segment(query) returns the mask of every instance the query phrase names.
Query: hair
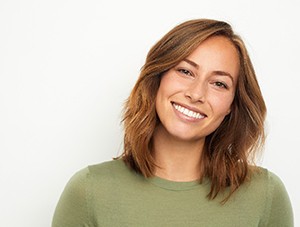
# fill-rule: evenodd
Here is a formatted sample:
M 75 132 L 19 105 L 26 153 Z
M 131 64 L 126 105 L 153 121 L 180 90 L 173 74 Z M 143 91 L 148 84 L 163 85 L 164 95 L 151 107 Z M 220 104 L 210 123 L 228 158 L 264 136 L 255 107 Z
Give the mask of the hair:
M 170 31 L 151 48 L 147 56 L 146 61 L 141 70 L 140 75 L 124 107 L 123 119 L 124 129 L 124 150 L 120 158 L 131 168 L 145 177 L 153 177 L 156 166 L 152 151 L 152 142 L 153 134 L 160 121 L 156 112 L 155 101 L 161 78 L 165 72 L 174 67 L 193 52 L 204 40 L 214 36 L 224 36 L 233 43 L 239 55 L 240 66 L 235 95 L 230 113 L 224 119 L 218 128 L 205 138 L 205 143 L 201 158 L 201 172 L 200 181 L 207 177 L 211 183 L 210 191 L 207 195 L 209 199 L 214 199 L 221 192 L 230 187 L 229 194 L 223 201 L 227 201 L 232 194 L 247 180 L 251 173 L 254 155 L 263 145 L 265 140 L 264 127 L 266 108 L 255 73 L 254 69 L 244 43 L 240 37 L 234 33 L 230 25 L 226 22 L 208 19 L 196 19 L 179 24 Z

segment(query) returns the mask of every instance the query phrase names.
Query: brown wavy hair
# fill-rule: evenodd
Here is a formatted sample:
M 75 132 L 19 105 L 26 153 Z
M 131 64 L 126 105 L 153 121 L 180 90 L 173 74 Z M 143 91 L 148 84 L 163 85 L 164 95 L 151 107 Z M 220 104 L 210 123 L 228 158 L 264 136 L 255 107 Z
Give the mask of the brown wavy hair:
M 185 22 L 177 26 L 170 31 L 150 49 L 139 77 L 130 95 L 125 104 L 123 120 L 124 128 L 124 151 L 121 157 L 129 167 L 146 177 L 152 177 L 156 166 L 152 153 L 152 138 L 155 130 L 160 121 L 156 112 L 155 101 L 162 75 L 187 57 L 205 40 L 213 36 L 223 36 L 230 40 L 239 52 L 240 67 L 235 96 L 232 104 L 231 113 L 225 117 L 223 121 L 217 129 L 205 138 L 205 144 L 201 159 L 201 174 L 200 179 L 208 178 L 212 184 L 208 197 L 213 200 L 219 193 L 229 187 L 229 195 L 224 199 L 225 203 L 232 194 L 250 175 L 253 162 L 252 156 L 261 148 L 265 141 L 264 124 L 266 108 L 255 73 L 254 69 L 242 39 L 234 33 L 229 23 L 208 19 L 197 19 Z

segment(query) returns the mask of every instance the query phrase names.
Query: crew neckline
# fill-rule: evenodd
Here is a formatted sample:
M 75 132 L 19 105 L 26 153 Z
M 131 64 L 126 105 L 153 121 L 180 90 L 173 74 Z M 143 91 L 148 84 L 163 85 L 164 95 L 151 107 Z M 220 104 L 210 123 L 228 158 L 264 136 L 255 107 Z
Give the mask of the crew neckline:
M 173 181 L 158 177 L 159 176 L 156 176 L 146 179 L 152 184 L 161 188 L 163 188 L 169 190 L 178 191 L 191 190 L 197 188 L 201 186 L 200 180 L 189 181 L 185 182 Z
M 146 178 L 142 175 L 141 174 L 136 172 L 131 169 L 129 169 L 126 165 L 123 160 L 119 159 L 120 160 L 114 160 L 116 161 L 123 164 L 124 167 L 126 167 L 126 169 L 130 170 L 130 172 L 142 179 L 145 180 L 155 186 L 161 188 L 168 190 L 176 191 L 180 191 L 191 190 L 196 188 L 205 187 L 205 188 L 209 185 L 209 181 L 205 178 L 204 178 L 201 183 L 199 178 L 199 180 L 189 181 L 182 181 L 184 182 L 178 181 L 173 181 L 169 180 L 156 176 Z

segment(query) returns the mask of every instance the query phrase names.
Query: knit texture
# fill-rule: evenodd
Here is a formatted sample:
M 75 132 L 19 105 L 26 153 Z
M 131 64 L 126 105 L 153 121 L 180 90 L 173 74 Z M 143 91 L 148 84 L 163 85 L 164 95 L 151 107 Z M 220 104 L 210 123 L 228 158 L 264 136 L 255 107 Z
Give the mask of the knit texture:
M 131 170 L 120 159 L 88 167 L 75 174 L 67 184 L 56 208 L 51 227 L 90 227 L 107 226 L 112 227 L 125 226 L 158 227 L 162 226 L 167 227 L 185 226 L 190 227 L 196 226 L 215 227 L 249 227 L 263 226 L 278 227 L 293 227 L 293 215 L 290 201 L 284 186 L 278 177 L 265 169 L 260 168 L 260 173 L 254 174 L 249 182 L 243 184 L 230 198 L 224 205 L 220 203 L 226 194 L 220 194 L 215 200 L 208 200 L 207 196 L 210 186 L 208 179 L 201 184 L 197 181 L 189 182 L 175 182 L 156 177 L 147 179 Z

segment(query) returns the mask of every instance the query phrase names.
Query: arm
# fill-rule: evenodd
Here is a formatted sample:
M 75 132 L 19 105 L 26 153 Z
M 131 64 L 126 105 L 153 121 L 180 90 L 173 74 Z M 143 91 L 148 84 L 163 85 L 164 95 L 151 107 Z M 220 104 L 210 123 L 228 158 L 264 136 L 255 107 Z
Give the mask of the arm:
M 87 198 L 88 194 L 87 193 L 87 186 L 88 182 L 89 174 L 88 168 L 87 168 L 80 171 L 73 176 L 68 183 L 65 188 L 60 198 L 56 208 L 52 222 L 52 227 L 74 227 L 78 226 L 83 227 L 81 226 L 87 227 L 92 226 L 89 215 L 89 206 Z
M 286 190 L 281 180 L 275 175 L 271 173 L 269 173 L 269 181 L 270 179 L 269 188 L 269 194 L 268 192 L 269 202 L 267 212 L 269 217 L 267 222 L 267 226 L 270 227 L 292 227 L 294 226 L 293 221 L 293 213 L 290 200 Z

